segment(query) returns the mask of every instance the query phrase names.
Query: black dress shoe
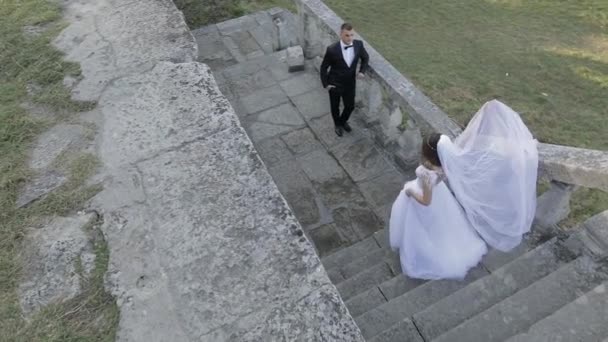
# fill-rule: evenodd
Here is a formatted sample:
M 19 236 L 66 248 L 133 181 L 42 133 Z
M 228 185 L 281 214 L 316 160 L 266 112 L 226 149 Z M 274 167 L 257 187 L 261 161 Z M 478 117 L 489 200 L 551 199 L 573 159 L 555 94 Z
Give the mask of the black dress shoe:
M 348 123 L 346 121 L 343 125 L 343 129 L 347 132 L 351 132 L 352 130 L 352 129 Z
M 336 126 L 335 129 L 335 133 L 340 137 L 344 136 L 343 135 L 343 131 L 342 127 L 338 126 Z

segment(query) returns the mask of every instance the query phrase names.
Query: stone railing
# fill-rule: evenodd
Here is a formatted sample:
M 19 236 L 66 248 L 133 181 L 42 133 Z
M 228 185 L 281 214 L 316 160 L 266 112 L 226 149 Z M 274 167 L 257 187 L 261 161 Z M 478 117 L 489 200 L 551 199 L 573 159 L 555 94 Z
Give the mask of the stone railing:
M 370 57 L 371 71 L 365 79 L 358 81 L 357 98 L 359 111 L 374 134 L 376 141 L 390 154 L 397 165 L 404 168 L 409 168 L 419 162 L 419 153 L 422 133 L 433 131 L 454 137 L 461 132 L 461 128 L 385 59 L 374 47 L 359 36 L 357 39 L 363 40 Z M 540 161 L 539 170 L 541 178 L 549 181 L 551 188 L 539 197 L 536 224 L 542 227 L 553 227 L 570 213 L 570 195 L 577 187 L 586 187 L 608 191 L 608 152 L 547 144 L 539 144 Z M 338 39 L 338 33 L 343 20 L 330 9 L 320 0 L 295 0 L 297 7 L 299 40 L 307 59 L 317 59 L 317 66 L 327 47 Z

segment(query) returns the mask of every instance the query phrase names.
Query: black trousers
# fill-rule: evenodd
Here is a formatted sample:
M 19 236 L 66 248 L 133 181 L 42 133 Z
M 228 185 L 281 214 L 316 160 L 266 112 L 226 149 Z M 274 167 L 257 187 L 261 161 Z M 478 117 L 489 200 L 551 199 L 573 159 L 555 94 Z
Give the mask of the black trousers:
M 334 88 L 329 90 L 330 103 L 332 116 L 335 126 L 341 126 L 345 124 L 348 120 L 351 114 L 355 107 L 355 98 L 356 90 L 355 86 L 346 87 Z M 344 105 L 342 113 L 340 113 L 340 100 L 342 100 Z

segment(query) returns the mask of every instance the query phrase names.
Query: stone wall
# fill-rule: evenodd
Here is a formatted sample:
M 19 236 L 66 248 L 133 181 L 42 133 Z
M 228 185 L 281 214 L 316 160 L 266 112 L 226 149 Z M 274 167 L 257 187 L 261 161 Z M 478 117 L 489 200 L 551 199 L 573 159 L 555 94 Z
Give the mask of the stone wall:
M 370 56 L 371 71 L 366 79 L 358 83 L 357 101 L 360 112 L 375 133 L 377 142 L 393 155 L 394 160 L 401 166 L 411 166 L 418 162 L 418 154 L 422 132 L 435 131 L 454 137 L 460 133 L 461 127 L 451 119 L 396 69 L 364 39 L 358 36 L 363 41 Z M 541 177 L 551 181 L 585 187 L 601 189 L 608 192 L 608 152 L 591 150 L 548 144 L 539 144 Z M 320 0 L 295 0 L 297 5 L 299 38 L 307 58 L 317 58 L 317 64 L 324 54 L 326 46 L 337 40 L 340 26 L 344 21 Z

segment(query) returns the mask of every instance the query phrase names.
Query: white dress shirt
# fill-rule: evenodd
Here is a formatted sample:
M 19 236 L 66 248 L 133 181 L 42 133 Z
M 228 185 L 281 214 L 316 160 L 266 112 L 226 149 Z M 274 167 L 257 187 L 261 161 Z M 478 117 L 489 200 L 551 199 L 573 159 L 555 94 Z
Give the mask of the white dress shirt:
M 340 42 L 342 53 L 343 58 L 349 68 L 350 67 L 354 59 L 354 46 L 349 48 L 345 50 L 344 47 L 347 46 L 341 39 Z M 350 46 L 352 46 L 352 42 Z

